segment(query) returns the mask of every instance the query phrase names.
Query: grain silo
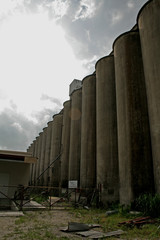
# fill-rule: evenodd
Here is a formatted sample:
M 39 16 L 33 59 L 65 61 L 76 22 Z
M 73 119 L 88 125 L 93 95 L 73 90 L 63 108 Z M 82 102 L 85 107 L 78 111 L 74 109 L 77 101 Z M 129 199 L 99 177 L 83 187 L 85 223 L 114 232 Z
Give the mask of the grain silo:
M 43 186 L 44 184 L 44 174 L 42 174 L 44 171 L 44 163 L 45 153 L 46 139 L 47 127 L 46 127 L 44 128 L 43 129 L 42 136 L 41 151 L 41 157 L 40 166 L 39 170 L 40 168 L 40 173 L 41 177 L 39 179 L 39 184 Z
M 50 164 L 53 163 L 51 166 L 49 173 L 50 181 L 50 186 L 52 186 L 56 188 L 59 188 L 60 184 L 60 158 L 61 157 L 57 158 L 61 152 L 61 144 L 62 130 L 63 118 L 63 114 L 60 113 L 53 116 L 52 127 L 52 131 L 51 146 L 50 163 Z M 54 160 L 54 164 L 53 162 Z M 55 192 L 57 192 L 56 190 Z
M 82 97 L 82 89 L 80 88 L 71 93 L 71 109 L 70 116 L 71 120 L 70 139 L 69 161 L 69 180 L 72 181 L 78 181 L 78 185 L 79 185 L 80 177 L 80 165 L 81 145 L 81 117 Z
M 160 134 L 160 0 L 153 0 L 146 3 L 142 8 L 139 13 L 137 18 L 140 35 L 142 50 L 143 61 L 145 78 L 146 83 L 147 95 L 149 113 L 149 117 L 151 133 L 152 150 L 153 158 L 154 171 L 155 187 L 156 192 L 160 194 Z
M 41 184 L 40 183 L 40 178 L 39 180 L 40 172 L 40 166 L 42 159 L 41 158 L 41 154 L 42 142 L 42 138 L 43 132 L 40 132 L 39 135 L 39 141 L 38 150 L 38 154 L 37 169 L 37 173 L 36 171 L 37 175 L 36 173 L 37 185 Z
M 61 164 L 61 187 L 63 188 L 67 188 L 68 186 L 68 180 L 69 162 L 69 157 L 70 139 L 70 124 L 71 120 L 70 118 L 71 102 L 69 101 L 65 101 L 63 105 L 64 106 L 63 115 L 63 119 L 62 136 L 62 147 Z
M 96 78 L 95 74 L 91 74 L 93 75 L 86 76 L 82 81 L 82 109 L 81 130 L 81 151 L 80 172 L 80 187 L 82 188 L 86 188 L 90 191 L 93 191 L 96 186 Z
M 49 182 L 49 170 L 47 170 L 45 169 L 47 169 L 50 163 L 50 159 L 51 147 L 52 129 L 52 121 L 51 121 L 47 123 L 48 127 L 47 125 L 46 135 L 45 148 L 44 163 L 44 169 L 45 170 L 44 176 L 44 185 L 47 186 Z
M 117 113 L 118 133 L 118 143 L 119 165 L 120 187 L 120 200 L 121 204 L 128 204 L 136 197 L 145 192 L 151 192 L 153 188 L 153 174 L 152 159 L 150 141 L 150 136 L 148 116 L 146 92 L 143 67 L 139 35 L 138 31 L 131 31 L 121 35 L 115 40 L 114 45 L 115 68 L 116 86 Z
M 113 54 L 100 59 L 96 64 L 96 107 L 97 115 L 96 113 L 97 119 L 97 185 L 100 189 L 102 194 L 101 195 L 101 199 L 103 203 L 108 202 L 115 201 L 119 200 L 119 184 L 118 161 L 118 157 L 117 134 L 117 121 L 116 102 L 115 79 L 114 58 Z

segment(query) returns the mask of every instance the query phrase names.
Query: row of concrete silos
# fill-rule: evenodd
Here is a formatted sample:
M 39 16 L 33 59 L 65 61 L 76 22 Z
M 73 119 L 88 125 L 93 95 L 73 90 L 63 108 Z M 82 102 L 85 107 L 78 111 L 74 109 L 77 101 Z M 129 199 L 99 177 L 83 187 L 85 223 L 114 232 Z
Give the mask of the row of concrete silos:
M 39 163 L 31 170 L 31 178 L 34 183 L 39 174 L 61 153 L 60 159 L 55 162 L 50 170 L 45 173 L 43 177 L 39 178 L 40 184 L 67 188 L 69 180 L 77 180 L 79 188 L 90 189 L 98 188 L 101 193 L 101 199 L 103 203 L 110 201 L 115 201 L 119 200 L 123 204 L 127 204 L 140 194 L 146 192 L 155 192 L 160 193 L 160 162 L 159 158 L 160 132 L 160 112 L 159 108 L 160 98 L 160 51 L 159 47 L 160 39 L 160 24 L 159 20 L 160 8 L 160 0 L 151 0 L 146 3 L 139 12 L 137 19 L 137 25 L 134 29 L 119 36 L 113 43 L 113 53 L 98 60 L 95 67 L 95 73 L 88 76 L 82 80 L 82 88 L 75 89 L 70 96 L 70 100 L 64 103 L 63 112 L 54 117 L 51 123 L 52 127 L 50 138 L 45 131 L 49 130 L 49 124 L 30 146 L 28 150 L 39 158 Z

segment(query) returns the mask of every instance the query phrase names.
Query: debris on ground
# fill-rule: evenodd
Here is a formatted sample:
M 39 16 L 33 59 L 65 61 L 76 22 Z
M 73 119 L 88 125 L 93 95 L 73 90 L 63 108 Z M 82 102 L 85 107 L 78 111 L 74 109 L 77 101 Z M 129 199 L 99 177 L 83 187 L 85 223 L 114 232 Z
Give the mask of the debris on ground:
M 118 213 L 118 210 L 109 210 L 111 211 L 107 211 L 106 214 L 107 216 L 112 215 Z
M 92 230 L 94 228 L 100 227 L 100 225 L 98 224 L 87 224 L 74 222 L 70 222 L 69 224 L 68 222 L 68 227 L 59 229 L 64 232 L 68 232 L 69 233 L 74 232 L 74 233 L 83 237 L 87 237 L 93 239 L 97 239 L 107 237 L 116 236 L 120 235 L 124 233 L 124 231 L 120 230 L 109 232 L 106 233 L 98 231 Z
M 118 226 L 120 226 L 124 225 L 130 227 L 136 226 L 139 227 L 142 225 L 147 224 L 152 224 L 156 223 L 156 220 L 151 218 L 152 217 L 149 216 L 145 217 L 141 217 L 137 218 L 127 221 L 119 223 Z
M 109 237 L 114 236 L 118 236 L 125 233 L 124 232 L 123 230 L 120 230 L 109 232 L 106 233 L 92 230 L 88 231 L 82 232 L 76 232 L 77 235 L 80 235 L 84 237 L 88 237 L 90 239 L 96 239 Z
M 101 226 L 98 224 L 88 224 L 73 222 L 69 222 L 68 225 L 68 227 L 62 228 L 59 230 L 66 232 L 72 232 L 83 231 L 87 231 L 93 228 L 96 228 Z

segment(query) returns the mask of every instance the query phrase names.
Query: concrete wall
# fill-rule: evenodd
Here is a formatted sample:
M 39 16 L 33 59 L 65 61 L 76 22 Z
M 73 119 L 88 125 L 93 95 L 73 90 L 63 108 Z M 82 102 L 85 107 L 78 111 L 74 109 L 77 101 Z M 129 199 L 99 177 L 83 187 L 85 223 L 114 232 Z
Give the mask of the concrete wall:
M 154 0 L 149 2 L 143 7 L 139 13 L 138 18 L 138 24 L 142 49 L 143 63 L 144 67 L 145 79 L 147 91 L 147 96 L 149 113 L 149 117 L 151 132 L 152 149 L 154 169 L 154 175 L 156 192 L 160 194 L 160 134 L 160 0 Z
M 114 57 L 113 55 L 102 58 L 96 64 L 96 95 L 97 129 L 97 184 L 101 186 L 102 192 L 101 199 L 103 203 L 113 201 L 119 200 L 119 183 L 118 160 L 117 132 L 117 122 L 116 101 L 115 80 Z
M 51 121 L 46 125 L 48 125 L 46 131 L 45 147 L 44 162 L 44 170 L 46 170 L 45 172 L 43 176 L 44 180 L 44 185 L 46 186 L 48 185 L 50 180 L 49 173 L 49 169 L 47 170 L 45 169 L 47 169 L 50 163 L 51 146 L 52 132 L 52 126 L 53 122 Z
M 96 78 L 95 74 L 87 76 L 83 79 L 82 84 L 82 109 L 81 130 L 81 152 L 80 171 L 80 187 L 83 188 L 90 188 L 93 190 L 96 186 Z
M 40 185 L 40 178 L 39 180 L 40 172 L 40 166 L 42 159 L 41 158 L 41 154 L 42 142 L 42 138 L 43 132 L 40 132 L 39 134 L 39 138 L 38 153 L 37 167 L 36 176 L 36 180 L 37 178 L 36 184 L 39 185 Z
M 2 192 L 5 191 L 6 195 L 10 197 L 11 198 L 15 197 L 14 196 L 15 191 L 17 190 L 16 186 L 17 186 L 20 184 L 27 186 L 29 182 L 30 170 L 30 164 L 21 162 L 18 162 L 0 161 L 0 175 L 3 174 L 9 175 L 8 176 L 8 184 L 5 185 L 14 186 L 16 187 L 3 188 L 1 187 Z M 2 195 L 1 196 L 2 198 Z
M 44 166 L 45 162 L 44 164 L 45 155 L 46 147 L 45 149 L 46 143 L 46 137 L 47 131 L 47 127 L 45 127 L 44 129 L 43 127 L 42 139 L 41 152 L 40 167 L 40 176 L 43 172 L 44 170 Z M 43 186 L 44 184 L 44 175 L 42 175 L 39 179 L 38 184 Z
M 121 35 L 115 40 L 111 54 L 99 60 L 96 65 L 96 81 L 93 81 L 93 75 L 84 79 L 82 89 L 74 89 L 80 87 L 81 81 L 74 81 L 70 84 L 71 89 L 70 102 L 64 104 L 64 109 L 59 116 L 64 114 L 62 139 L 61 141 L 62 122 L 61 118 L 61 124 L 56 123 L 56 116 L 54 117 L 52 129 L 54 133 L 49 141 L 51 141 L 51 154 L 50 163 L 55 159 L 60 152 L 62 143 L 62 147 L 61 165 L 59 160 L 54 166 L 53 175 L 52 174 L 52 167 L 48 173 L 51 179 L 50 185 L 66 187 L 68 180 L 78 180 L 79 185 L 81 175 L 81 187 L 90 187 L 94 186 L 95 179 L 97 179 L 97 187 L 101 186 L 101 199 L 104 204 L 108 202 L 118 200 L 120 191 L 120 202 L 123 204 L 128 204 L 139 195 L 147 191 L 154 192 L 154 179 L 155 184 L 156 192 L 160 193 L 160 162 L 159 158 L 160 132 L 160 112 L 159 108 L 160 102 L 160 96 L 159 92 L 160 86 L 160 53 L 159 49 L 160 37 L 160 23 L 159 19 L 160 7 L 160 0 L 152 0 L 145 4 L 138 14 L 137 23 L 130 32 Z M 46 128 L 43 128 L 39 171 L 44 171 L 44 164 L 49 164 L 45 161 L 46 141 Z M 28 150 L 33 152 L 33 156 L 36 156 L 36 147 L 37 141 L 34 141 L 32 147 Z M 33 165 L 31 173 L 31 181 L 34 181 L 36 174 L 35 164 Z M 94 117 L 96 113 L 96 144 L 95 142 Z M 95 107 L 94 83 L 96 82 L 96 105 Z M 70 117 L 67 115 L 71 106 Z M 97 149 L 97 154 L 95 159 L 95 149 Z M 153 164 L 154 166 L 154 178 L 153 177 Z M 95 172 L 95 161 L 97 165 Z M 40 184 L 43 183 L 43 176 Z
M 152 191 L 153 187 L 153 180 L 152 159 L 150 141 L 150 135 L 148 118 L 147 101 L 142 59 L 139 35 L 138 31 L 124 33 L 116 39 L 114 43 L 115 68 L 116 78 L 116 88 L 117 110 L 118 134 L 119 169 L 120 181 L 120 202 L 123 204 L 128 204 L 140 194 L 148 191 Z
M 71 96 L 71 116 L 70 114 L 71 120 L 70 141 L 69 161 L 69 180 L 77 180 L 79 185 L 80 179 L 80 164 L 81 146 L 81 121 L 82 95 L 82 89 L 77 89 L 79 90 L 74 91 Z
M 50 163 L 51 164 L 54 160 L 55 162 L 54 163 L 51 168 L 50 175 L 50 185 L 55 187 L 59 187 L 60 185 L 60 172 L 61 174 L 60 166 L 61 166 L 60 162 L 60 158 L 55 161 L 55 158 L 56 160 L 57 156 L 61 153 L 61 146 L 62 130 L 63 118 L 63 114 L 58 114 L 53 116 L 52 131 L 51 146 Z
M 70 120 L 71 103 L 70 101 L 66 101 L 63 105 L 64 106 L 63 117 L 62 137 L 62 147 L 61 164 L 61 186 L 65 188 L 69 187 L 68 186 L 68 181 L 69 163 L 69 156 L 70 138 L 70 126 L 71 118 Z
M 36 163 L 35 163 L 33 164 L 32 165 L 32 175 L 31 184 L 35 184 L 34 179 L 35 181 L 35 169 Z M 36 140 L 34 140 L 33 143 L 33 152 L 32 153 L 34 158 L 36 155 Z

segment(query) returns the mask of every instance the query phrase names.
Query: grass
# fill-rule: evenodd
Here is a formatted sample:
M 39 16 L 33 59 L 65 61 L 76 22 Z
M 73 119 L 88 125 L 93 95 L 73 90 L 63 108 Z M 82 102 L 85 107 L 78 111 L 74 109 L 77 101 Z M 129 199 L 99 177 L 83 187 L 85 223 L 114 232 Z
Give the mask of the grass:
M 138 216 L 131 215 L 124 211 L 120 208 L 119 212 L 115 214 L 107 216 L 106 214 L 106 210 L 102 209 L 88 209 L 90 210 L 82 209 L 77 209 L 73 208 L 69 210 L 69 218 L 66 218 L 78 222 L 92 224 L 100 224 L 101 228 L 98 230 L 105 232 L 114 231 L 120 229 L 124 230 L 126 232 L 122 236 L 123 239 L 150 239 L 155 240 L 160 239 L 160 218 L 159 223 L 155 224 L 148 224 L 144 225 L 140 228 L 134 227 L 130 228 L 125 226 L 118 227 L 118 223 L 132 219 L 136 218 Z M 1 239 L 4 240 L 12 239 L 33 240 L 61 240 L 78 239 L 75 237 L 71 238 L 69 233 L 68 236 L 59 236 L 54 232 L 54 228 L 59 229 L 59 227 L 64 226 L 64 222 L 59 226 L 58 224 L 53 226 L 51 219 L 56 217 L 53 211 L 43 212 L 28 212 L 23 216 L 16 219 L 15 222 L 14 231 Z M 109 240 L 118 239 L 115 237 L 110 237 Z M 48 217 L 48 222 L 44 219 Z
M 93 209 L 86 211 L 88 210 L 80 209 L 82 210 L 77 209 L 75 211 L 74 209 L 74 214 L 78 219 L 79 217 L 79 222 L 88 223 L 95 223 L 100 224 L 101 227 L 104 232 L 114 231 L 120 229 L 121 229 L 126 232 L 122 235 L 124 240 L 125 239 L 134 239 L 138 237 L 138 239 L 156 239 L 154 240 L 160 239 L 160 220 L 159 218 L 159 223 L 155 224 L 148 224 L 144 225 L 140 228 L 135 227 L 131 228 L 124 226 L 118 227 L 118 223 L 132 219 L 136 218 L 137 216 L 132 215 L 125 212 L 120 212 L 116 214 L 108 216 L 106 216 L 105 211 L 106 210 Z M 118 238 L 112 237 L 108 238 L 111 239 L 116 239 Z

